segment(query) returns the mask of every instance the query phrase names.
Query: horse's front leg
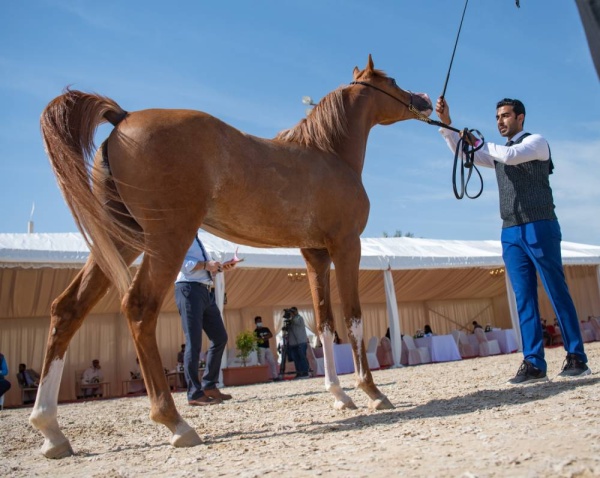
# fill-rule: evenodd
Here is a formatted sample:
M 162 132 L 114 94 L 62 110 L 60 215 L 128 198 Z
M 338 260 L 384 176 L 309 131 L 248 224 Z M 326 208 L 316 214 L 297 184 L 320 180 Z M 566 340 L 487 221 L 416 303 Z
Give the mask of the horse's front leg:
M 78 330 L 87 314 L 104 294 L 109 284 L 108 280 L 97 265 L 91 256 L 84 267 L 64 292 L 53 303 L 51 307 L 51 315 L 50 330 L 46 348 L 45 357 L 35 403 L 29 419 L 31 425 L 42 433 L 45 438 L 41 451 L 48 458 L 61 458 L 74 455 L 69 441 L 61 431 L 57 418 L 57 405 L 60 385 L 64 367 L 64 357 L 69 344 L 74 334 Z
M 123 299 L 123 309 L 128 319 L 128 323 L 142 371 L 145 384 L 151 404 L 150 418 L 154 421 L 164 425 L 173 433 L 170 442 L 173 446 L 180 447 L 194 446 L 200 444 L 201 440 L 194 429 L 181 417 L 177 410 L 166 379 L 156 339 L 156 325 L 160 308 L 167 290 L 171 283 L 169 261 L 164 259 L 146 255 L 129 291 Z
M 369 409 L 393 409 L 393 405 L 385 395 L 375 385 L 368 363 L 364 343 L 361 306 L 360 305 L 358 287 L 358 277 L 361 252 L 360 236 L 354 236 L 341 243 L 337 244 L 336 251 L 340 252 L 332 254 L 336 269 L 336 277 L 343 308 L 344 319 L 347 327 L 349 340 L 352 346 L 356 380 L 356 386 L 363 390 L 370 398 Z
M 302 249 L 301 251 L 306 261 L 308 276 L 316 317 L 317 331 L 323 347 L 325 382 L 325 389 L 335 397 L 334 408 L 339 409 L 353 409 L 357 408 L 350 397 L 345 393 L 340 385 L 336 370 L 333 350 L 334 324 L 330 298 L 330 286 L 329 277 L 331 259 L 327 250 L 323 249 Z

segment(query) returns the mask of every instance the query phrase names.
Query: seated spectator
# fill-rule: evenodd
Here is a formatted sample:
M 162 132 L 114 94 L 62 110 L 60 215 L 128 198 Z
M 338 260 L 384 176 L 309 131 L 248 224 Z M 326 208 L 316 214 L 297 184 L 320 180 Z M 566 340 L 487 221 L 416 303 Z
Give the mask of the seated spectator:
M 82 384 L 91 384 L 103 382 L 104 377 L 98 359 L 94 359 L 92 362 L 92 366 L 87 369 L 83 372 L 82 379 Z M 84 397 L 102 396 L 101 387 L 83 387 Z
M 424 332 L 424 336 L 427 337 L 435 335 L 432 330 L 429 324 L 425 324 L 423 332 Z
M 483 328 L 477 321 L 473 321 L 472 323 L 473 327 L 473 333 L 475 333 L 475 329 L 479 328 Z
M 134 381 L 129 384 L 129 394 L 146 392 L 145 385 L 143 380 L 143 376 L 139 364 L 139 358 L 136 357 L 136 363 L 130 372 L 130 379 Z
M 0 352 L 0 398 L 11 388 L 11 383 L 5 378 L 9 372 L 7 364 L 4 355 Z
M 181 344 L 181 350 L 178 352 L 177 357 L 177 370 L 179 371 L 183 371 L 184 358 L 185 352 L 185 344 Z
M 385 336 L 386 337 L 391 340 L 391 336 L 390 329 L 388 326 Z
M 19 366 L 19 371 L 17 375 L 18 382 L 21 388 L 37 388 L 39 385 L 40 374 L 32 369 L 27 369 L 26 364 L 22 363 Z M 37 391 L 31 390 L 29 391 L 25 391 L 23 397 L 23 403 L 26 404 L 34 403 L 36 396 Z

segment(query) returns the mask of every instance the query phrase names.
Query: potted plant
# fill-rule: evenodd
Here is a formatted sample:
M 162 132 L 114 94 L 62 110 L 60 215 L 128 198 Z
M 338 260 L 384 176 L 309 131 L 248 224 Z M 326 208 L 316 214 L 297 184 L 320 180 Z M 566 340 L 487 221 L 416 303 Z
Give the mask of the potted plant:
M 253 332 L 249 331 L 244 331 L 236 336 L 235 344 L 238 352 L 237 358 L 240 358 L 243 366 L 239 367 L 233 367 L 229 366 L 223 369 L 223 381 L 225 386 L 245 385 L 264 382 L 268 382 L 271 378 L 267 364 L 261 365 L 248 366 L 247 363 L 249 355 L 258 348 L 257 340 Z
M 246 366 L 247 360 L 252 351 L 256 351 L 258 346 L 257 342 L 256 337 L 253 332 L 247 331 L 241 331 L 237 336 L 235 342 L 238 353 L 237 357 L 240 358 L 244 367 Z

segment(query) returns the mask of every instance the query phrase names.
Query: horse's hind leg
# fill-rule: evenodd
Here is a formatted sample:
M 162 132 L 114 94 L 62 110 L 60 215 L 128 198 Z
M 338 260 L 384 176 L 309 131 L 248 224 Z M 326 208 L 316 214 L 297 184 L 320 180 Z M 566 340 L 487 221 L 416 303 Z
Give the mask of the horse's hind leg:
M 60 383 L 64 367 L 64 357 L 70 341 L 91 309 L 105 293 L 109 285 L 109 280 L 100 269 L 91 255 L 86 264 L 67 288 L 53 303 L 51 307 L 51 316 L 50 329 L 40 383 L 35 404 L 30 417 L 30 423 L 44 435 L 45 439 L 41 452 L 48 458 L 60 458 L 72 455 L 73 451 L 69 442 L 60 429 L 57 418 L 57 406 Z M 128 261 L 133 260 L 135 254 L 129 254 Z
M 187 245 L 183 249 L 170 241 L 168 248 L 149 245 L 149 250 L 164 251 L 164 256 L 145 255 L 140 268 L 134 279 L 130 289 L 123 299 L 123 306 L 139 360 L 151 405 L 150 417 L 153 421 L 166 425 L 172 433 L 171 444 L 179 447 L 199 445 L 201 441 L 195 430 L 181 417 L 176 408 L 164 371 L 156 339 L 156 325 L 159 312 L 166 293 L 174 282 L 177 272 L 184 257 Z
M 394 408 L 392 404 L 388 399 L 377 387 L 374 383 L 367 359 L 363 336 L 362 315 L 359 298 L 358 285 L 358 278 L 361 250 L 360 238 L 356 236 L 351 238 L 344 242 L 337 245 L 336 250 L 332 255 L 336 270 L 336 278 L 342 303 L 344 318 L 348 331 L 349 340 L 352 346 L 356 378 L 356 386 L 363 390 L 370 398 L 369 409 L 389 409 Z
M 325 375 L 325 388 L 335 397 L 334 408 L 339 409 L 353 409 L 357 408 L 350 397 L 345 393 L 340 385 L 336 370 L 333 351 L 334 325 L 330 296 L 330 269 L 331 259 L 327 250 L 323 249 L 300 249 L 307 264 L 307 270 L 316 317 L 317 329 L 323 348 Z

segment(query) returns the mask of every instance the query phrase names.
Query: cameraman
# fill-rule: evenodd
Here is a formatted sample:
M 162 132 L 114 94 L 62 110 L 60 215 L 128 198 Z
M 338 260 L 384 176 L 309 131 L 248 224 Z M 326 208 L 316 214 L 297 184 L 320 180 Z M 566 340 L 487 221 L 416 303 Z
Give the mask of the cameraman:
M 307 337 L 305 325 L 303 317 L 299 315 L 297 307 L 293 307 L 284 310 L 284 320 L 289 314 L 288 337 L 289 342 L 288 351 L 289 357 L 293 360 L 296 370 L 296 378 L 305 378 L 309 377 L 309 366 L 306 354 L 307 350 Z

